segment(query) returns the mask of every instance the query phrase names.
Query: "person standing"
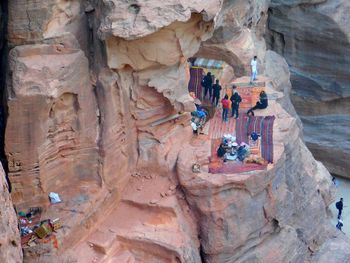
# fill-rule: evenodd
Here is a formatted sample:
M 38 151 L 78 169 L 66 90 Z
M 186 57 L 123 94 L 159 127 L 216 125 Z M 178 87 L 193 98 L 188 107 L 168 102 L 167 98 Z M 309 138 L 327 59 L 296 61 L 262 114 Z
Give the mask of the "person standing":
M 258 72 L 257 69 L 257 56 L 253 56 L 255 57 L 251 60 L 251 78 L 250 83 L 252 84 L 254 80 L 255 82 L 257 79 Z
M 232 112 L 232 116 L 230 117 L 234 117 L 234 115 L 236 115 L 235 119 L 237 119 L 239 115 L 239 105 L 242 100 L 242 99 L 237 90 L 237 88 L 234 84 L 232 88 L 233 93 L 230 99 L 232 103 L 231 102 Z
M 225 95 L 225 96 L 221 101 L 223 109 L 222 114 L 222 118 L 224 122 L 227 122 L 228 120 L 228 112 L 230 108 L 230 102 L 228 98 L 228 95 Z
M 340 198 L 340 202 L 339 200 L 336 204 L 336 208 L 338 209 L 338 217 L 336 218 L 340 219 L 342 214 L 343 206 L 343 198 Z
M 338 228 L 341 232 L 342 230 L 343 225 L 344 227 L 343 221 L 340 219 L 339 218 L 336 226 L 337 230 Z
M 209 99 L 211 99 L 212 93 L 212 79 L 211 72 L 208 72 L 206 76 L 204 77 L 202 81 L 202 85 L 204 88 L 204 97 L 205 99 L 209 90 Z
M 220 80 L 216 79 L 216 83 L 213 86 L 212 103 L 216 108 L 217 106 L 219 101 L 221 89 L 223 88 L 219 85 L 219 81 Z

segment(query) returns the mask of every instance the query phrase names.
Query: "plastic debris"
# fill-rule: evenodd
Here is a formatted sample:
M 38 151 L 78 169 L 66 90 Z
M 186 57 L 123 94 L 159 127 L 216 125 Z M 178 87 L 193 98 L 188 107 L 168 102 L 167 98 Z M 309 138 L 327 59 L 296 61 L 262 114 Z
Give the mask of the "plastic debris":
M 60 198 L 58 193 L 52 192 L 49 193 L 49 198 L 51 203 L 54 204 L 62 202 Z

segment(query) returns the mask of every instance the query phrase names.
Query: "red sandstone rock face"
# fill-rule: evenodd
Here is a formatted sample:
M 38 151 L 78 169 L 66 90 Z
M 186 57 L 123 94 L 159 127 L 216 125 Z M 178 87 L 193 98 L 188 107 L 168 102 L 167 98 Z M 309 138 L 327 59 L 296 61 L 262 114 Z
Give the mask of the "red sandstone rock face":
M 58 250 L 50 244 L 24 249 L 25 262 L 157 262 L 161 263 L 196 262 L 297 262 L 310 259 L 310 250 L 321 249 L 317 256 L 323 259 L 326 250 L 321 246 L 333 230 L 328 231 L 326 209 L 333 197 L 329 174 L 321 164 L 316 162 L 302 143 L 297 119 L 289 101 L 289 73 L 282 58 L 274 53 L 266 53 L 262 35 L 267 4 L 264 0 L 248 4 L 244 1 L 225 2 L 225 9 L 221 10 L 221 1 L 191 1 L 185 4 L 180 1 L 139 1 L 136 5 L 121 1 L 91 1 L 85 5 L 78 1 L 45 1 L 34 5 L 19 1 L 10 2 L 9 36 L 11 45 L 19 45 L 10 51 L 10 75 L 8 87 L 8 120 L 6 134 L 6 153 L 8 157 L 13 201 L 17 208 L 42 205 L 44 218 L 61 218 L 64 228 L 57 233 Z M 261 69 L 276 62 L 284 65 L 265 72 L 271 79 L 267 89 L 276 99 L 264 113 L 278 115 L 275 127 L 275 164 L 266 171 L 237 175 L 210 175 L 204 170 L 199 174 L 192 174 L 190 167 L 195 162 L 200 162 L 205 167 L 211 143 L 205 137 L 193 140 L 187 112 L 178 119 L 154 126 L 154 122 L 182 110 L 190 111 L 194 106 L 187 92 L 185 61 L 199 51 L 204 56 L 222 58 L 234 67 L 236 75 L 243 74 L 252 54 L 259 54 Z M 57 191 L 64 201 L 60 204 L 48 206 L 47 195 L 49 191 Z M 220 29 L 228 30 L 228 39 L 220 37 Z M 331 243 L 337 247 L 345 247 L 348 241 Z M 37 9 L 44 10 L 36 17 L 31 16 Z M 87 41 L 82 40 L 88 30 L 91 38 Z M 20 3 L 26 7 L 19 11 L 14 7 Z M 235 28 L 229 30 L 233 18 Z M 310 210 L 303 211 L 310 204 Z
M 19 232 L 17 226 L 17 220 L 15 210 L 14 211 L 11 198 L 8 192 L 8 186 L 5 178 L 5 174 L 1 165 L 0 166 L 0 234 L 0 262 L 17 263 L 22 262 L 22 257 L 21 244 L 19 236 Z
M 206 165 L 207 161 L 210 156 L 210 142 L 199 144 L 193 144 L 181 151 L 177 167 L 180 184 L 184 187 L 186 197 L 195 214 L 200 227 L 201 243 L 207 262 L 302 262 L 308 259 L 308 247 L 314 250 L 330 236 L 327 232 L 328 216 L 323 212 L 332 200 L 334 192 L 329 174 L 322 164 L 314 160 L 311 154 L 300 139 L 300 131 L 297 125 L 297 120 L 286 112 L 276 100 L 270 100 L 268 109 L 258 112 L 262 115 L 268 115 L 275 114 L 277 118 L 274 127 L 274 164 L 268 166 L 267 171 L 258 171 L 236 174 L 209 174 Z M 191 168 L 193 163 L 199 163 L 202 168 L 202 173 L 198 175 L 193 173 Z M 274 89 L 267 88 L 267 93 L 276 95 L 279 100 L 283 100 L 283 95 Z
M 102 183 L 99 174 L 97 144 L 99 130 L 97 123 L 96 101 L 92 85 L 89 80 L 88 61 L 81 50 L 71 48 L 67 48 L 63 45 L 34 45 L 32 46 L 20 46 L 13 49 L 10 54 L 10 69 L 12 76 L 11 82 L 8 87 L 8 99 L 9 115 L 6 132 L 6 150 L 9 163 L 9 174 L 13 188 L 12 194 L 15 203 L 21 207 L 32 205 L 42 205 L 47 203 L 47 192 L 60 192 L 68 187 L 75 185 L 93 184 L 97 187 Z

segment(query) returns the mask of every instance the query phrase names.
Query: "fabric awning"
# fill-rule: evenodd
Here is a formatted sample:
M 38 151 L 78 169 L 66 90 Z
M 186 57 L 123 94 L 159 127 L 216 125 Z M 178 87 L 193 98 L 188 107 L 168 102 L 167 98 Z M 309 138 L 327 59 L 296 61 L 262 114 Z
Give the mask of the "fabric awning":
M 198 67 L 200 67 L 208 69 L 223 69 L 225 61 L 224 63 L 224 61 L 209 59 L 201 58 L 197 58 L 194 62 L 193 66 Z

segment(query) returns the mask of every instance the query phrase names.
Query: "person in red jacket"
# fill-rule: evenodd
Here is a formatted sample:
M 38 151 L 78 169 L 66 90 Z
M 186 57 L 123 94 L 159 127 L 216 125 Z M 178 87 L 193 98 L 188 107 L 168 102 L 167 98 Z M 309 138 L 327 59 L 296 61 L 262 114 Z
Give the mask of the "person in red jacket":
M 230 102 L 228 98 L 228 95 L 225 95 L 225 96 L 221 101 L 223 109 L 222 116 L 223 121 L 226 122 L 228 121 L 228 114 L 230 107 Z

